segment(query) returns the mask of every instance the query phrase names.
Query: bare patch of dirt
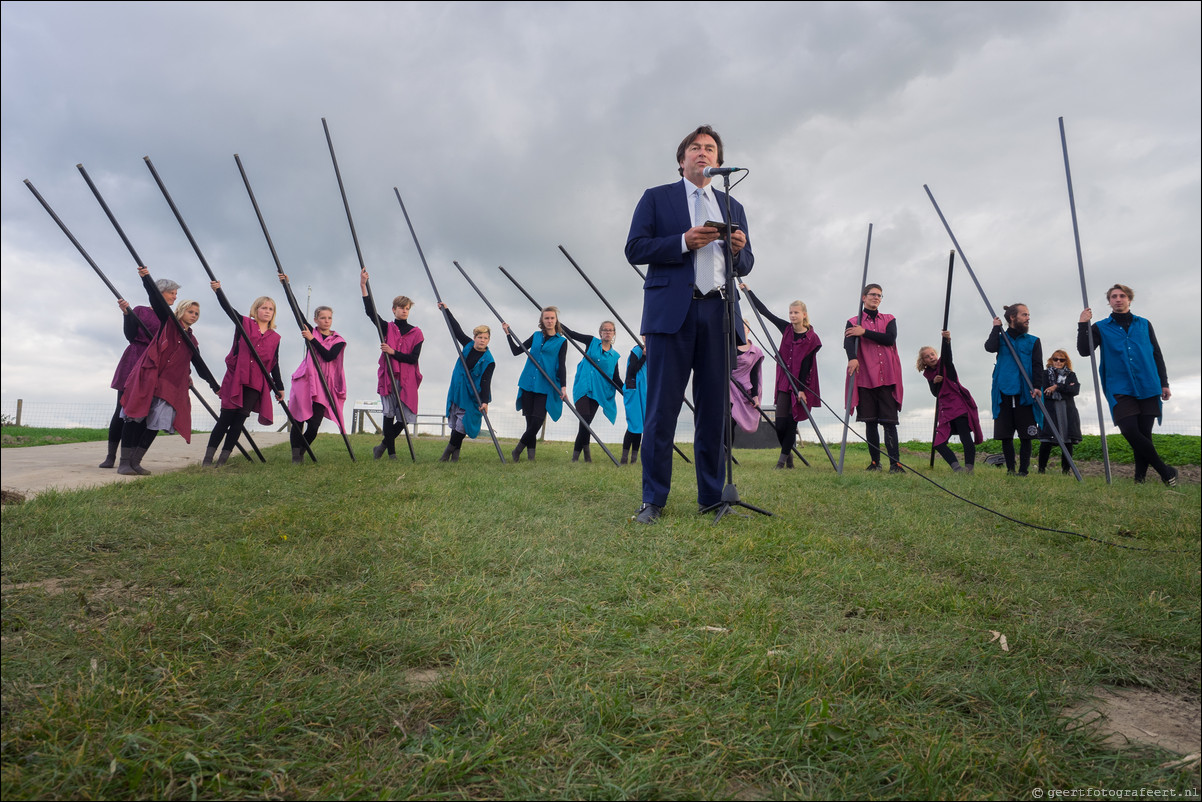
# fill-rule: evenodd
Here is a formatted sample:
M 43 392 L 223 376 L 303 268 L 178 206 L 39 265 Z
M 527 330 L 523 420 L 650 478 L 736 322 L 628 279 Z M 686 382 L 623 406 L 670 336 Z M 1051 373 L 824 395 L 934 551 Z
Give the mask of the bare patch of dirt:
M 0 592 L 7 593 L 13 591 L 17 591 L 33 589 L 40 589 L 50 596 L 57 596 L 74 588 L 70 580 L 59 578 L 48 579 L 21 583 L 0 585 Z
M 432 669 L 411 669 L 405 672 L 405 678 L 408 683 L 415 686 L 423 687 L 431 685 L 437 682 L 441 676 L 441 670 L 430 668 Z
M 26 500 L 26 496 L 22 493 L 6 489 L 3 489 L 0 493 L 0 504 L 17 504 L 22 503 Z
M 1116 748 L 1123 748 L 1135 745 L 1151 745 L 1183 755 L 1195 755 L 1202 750 L 1202 710 L 1199 699 L 1135 688 L 1118 689 L 1099 687 L 1094 689 L 1094 699 L 1065 711 L 1064 715 L 1073 720 L 1072 728 L 1084 727 L 1104 737 L 1104 743 Z

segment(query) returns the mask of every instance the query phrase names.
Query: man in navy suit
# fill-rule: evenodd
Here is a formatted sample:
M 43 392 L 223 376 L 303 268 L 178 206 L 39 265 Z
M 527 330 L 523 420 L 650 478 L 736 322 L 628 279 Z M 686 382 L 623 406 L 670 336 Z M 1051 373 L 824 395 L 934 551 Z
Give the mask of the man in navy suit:
M 693 402 L 696 409 L 694 451 L 699 506 L 703 509 L 720 502 L 724 482 L 723 459 L 724 426 L 730 410 L 725 401 L 727 336 L 724 328 L 725 256 L 721 230 L 705 223 L 719 220 L 736 224 L 730 242 L 736 275 L 746 275 L 755 261 L 748 243 L 746 218 L 742 206 L 731 200 L 732 221 L 726 221 L 726 194 L 713 190 L 703 170 L 724 164 L 722 141 L 708 124 L 690 133 L 679 145 L 676 156 L 682 181 L 646 190 L 634 213 L 625 251 L 629 263 L 648 265 L 641 330 L 646 342 L 647 406 L 642 455 L 643 477 L 642 506 L 632 519 L 649 525 L 659 518 L 670 492 L 674 434 L 689 377 L 693 375 Z

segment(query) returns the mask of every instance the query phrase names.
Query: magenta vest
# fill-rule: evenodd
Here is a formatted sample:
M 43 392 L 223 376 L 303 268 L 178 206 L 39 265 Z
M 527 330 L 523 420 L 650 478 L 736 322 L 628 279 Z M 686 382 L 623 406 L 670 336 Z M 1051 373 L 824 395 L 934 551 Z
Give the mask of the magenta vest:
M 121 400 L 126 415 L 132 419 L 148 416 L 154 397 L 162 398 L 175 409 L 174 429 L 190 444 L 191 431 L 189 390 L 191 350 L 181 337 L 179 330 L 172 321 L 167 321 L 131 370 Z M 192 332 L 186 333 L 194 346 L 198 343 Z
M 418 408 L 418 388 L 423 378 L 417 364 L 398 363 L 387 354 L 381 353 L 379 361 L 377 393 L 384 397 L 391 394 L 391 383 L 386 371 L 389 362 L 400 386 L 401 402 L 416 415 Z M 395 322 L 391 322 L 386 328 L 386 343 L 399 353 L 408 354 L 420 343 L 424 341 L 424 336 L 419 328 L 414 327 L 403 337 Z
M 331 361 L 315 358 L 319 368 L 315 368 L 307 346 L 302 361 L 291 377 L 289 405 L 294 418 L 299 421 L 305 421 L 312 417 L 314 404 L 321 404 L 326 410 L 325 416 L 333 421 L 342 429 L 342 412 L 347 393 L 343 363 L 345 348 Z M 314 338 L 328 350 L 345 341 L 337 332 L 332 330 L 327 338 L 314 328 Z M 315 372 L 319 369 L 324 377 L 333 399 L 327 399 L 320 380 Z
M 902 407 L 903 391 L 901 365 L 896 345 L 885 347 L 862 336 L 859 340 L 858 356 L 859 368 L 855 375 L 855 383 L 852 395 L 852 408 L 858 405 L 858 388 L 873 388 L 891 385 L 899 413 Z M 861 324 L 854 318 L 848 319 L 848 325 L 862 325 L 866 330 L 881 333 L 886 331 L 888 324 L 894 320 L 894 316 L 879 312 L 874 320 L 866 313 Z
M 794 340 L 792 325 L 784 329 L 779 349 L 780 357 L 788 366 L 789 373 L 796 377 L 806 356 L 821 349 L 821 340 L 812 326 L 800 343 Z M 792 414 L 795 421 L 803 421 L 809 419 L 805 407 L 794 391 L 791 382 L 778 362 L 776 377 L 776 394 L 788 393 L 792 401 Z M 797 377 L 806 388 L 805 403 L 812 409 L 821 404 L 817 362 L 815 358 L 808 376 Z
M 225 360 L 227 370 L 220 388 L 221 405 L 223 409 L 240 409 L 243 404 L 243 386 L 260 392 L 258 419 L 261 425 L 270 425 L 273 420 L 273 390 L 247 351 L 245 341 L 235 332 L 234 344 Z M 269 374 L 274 367 L 281 335 L 271 329 L 261 333 L 257 322 L 243 315 L 242 325 Z

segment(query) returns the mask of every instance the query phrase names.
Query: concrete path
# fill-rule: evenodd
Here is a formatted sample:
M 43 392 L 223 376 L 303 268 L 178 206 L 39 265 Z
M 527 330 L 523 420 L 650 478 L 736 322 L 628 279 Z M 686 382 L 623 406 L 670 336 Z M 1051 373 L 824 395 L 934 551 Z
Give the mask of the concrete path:
M 105 458 L 106 442 L 90 442 L 18 448 L 0 448 L 0 483 L 5 491 L 17 492 L 28 498 L 48 489 L 71 490 L 124 481 L 136 481 L 143 477 L 119 475 L 115 469 L 101 469 L 96 466 Z M 190 446 L 179 436 L 158 436 L 143 461 L 143 467 L 155 474 L 199 464 L 203 457 L 208 433 L 196 433 Z M 255 431 L 252 436 L 261 449 L 288 441 L 288 432 Z M 232 458 L 243 460 L 236 450 Z

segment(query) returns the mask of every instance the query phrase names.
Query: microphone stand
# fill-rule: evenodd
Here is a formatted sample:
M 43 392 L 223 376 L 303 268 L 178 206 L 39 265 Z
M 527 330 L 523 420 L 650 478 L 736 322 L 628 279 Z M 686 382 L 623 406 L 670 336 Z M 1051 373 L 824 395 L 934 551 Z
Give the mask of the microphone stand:
M 733 513 L 736 506 L 767 516 L 773 516 L 771 512 L 742 501 L 733 480 L 733 419 L 730 413 L 730 377 L 732 369 L 732 358 L 737 346 L 734 324 L 735 319 L 736 289 L 734 277 L 733 253 L 731 248 L 732 222 L 729 172 L 723 176 L 726 227 L 724 235 L 725 279 L 724 314 L 723 321 L 725 345 L 723 357 L 725 366 L 724 380 L 722 384 L 724 417 L 723 438 L 726 468 L 726 480 L 719 502 L 701 510 L 701 513 L 715 513 L 714 523 L 719 522 L 725 515 Z

